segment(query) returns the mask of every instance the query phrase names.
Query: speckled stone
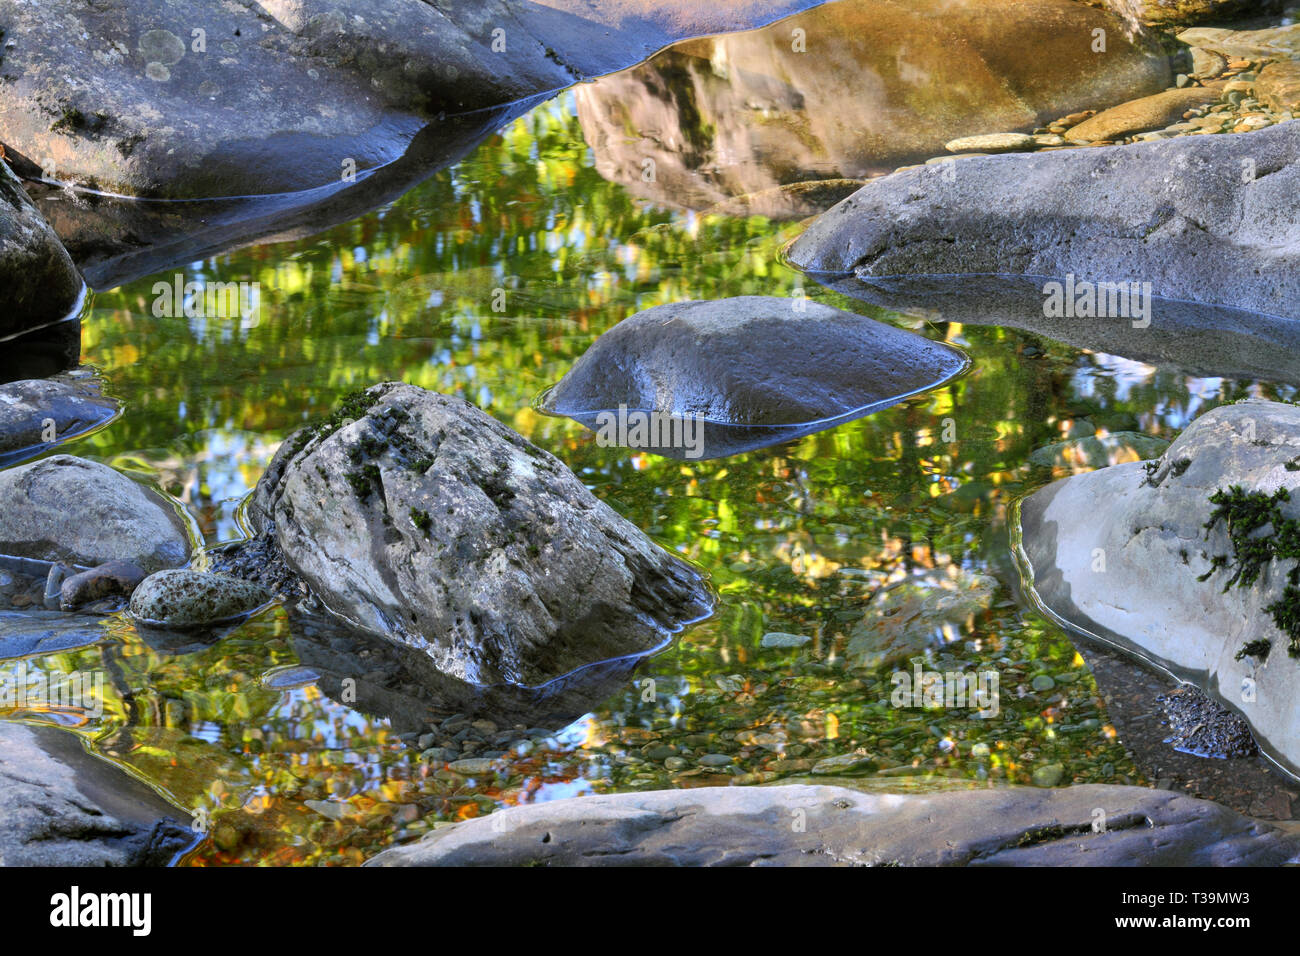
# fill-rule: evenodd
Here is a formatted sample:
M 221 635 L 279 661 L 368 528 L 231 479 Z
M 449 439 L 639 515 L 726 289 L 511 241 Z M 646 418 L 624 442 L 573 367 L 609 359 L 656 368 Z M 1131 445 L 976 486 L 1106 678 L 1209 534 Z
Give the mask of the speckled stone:
M 270 593 L 258 586 L 229 576 L 186 570 L 169 570 L 153 574 L 136 588 L 129 606 L 130 613 L 139 621 L 172 628 L 199 627 L 232 619 L 255 609 L 271 599 Z

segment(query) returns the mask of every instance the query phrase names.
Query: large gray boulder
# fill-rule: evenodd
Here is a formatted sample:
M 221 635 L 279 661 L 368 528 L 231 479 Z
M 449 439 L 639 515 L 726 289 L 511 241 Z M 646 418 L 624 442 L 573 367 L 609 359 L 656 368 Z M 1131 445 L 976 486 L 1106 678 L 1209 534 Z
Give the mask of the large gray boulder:
M 68 564 L 85 569 L 116 560 L 130 561 L 149 572 L 184 565 L 190 556 L 191 544 L 188 528 L 177 507 L 157 491 L 149 489 L 102 464 L 67 455 L 59 455 L 0 472 L 0 554 Z
M 800 7 L 794 0 L 757 0 L 740 8 L 685 0 L 658 4 L 642 0 L 552 0 L 546 3 L 508 0 L 238 0 L 217 4 L 199 0 L 2 0 L 0 26 L 5 36 L 0 75 L 0 124 L 6 145 L 26 163 L 54 178 L 130 195 L 204 198 L 294 191 L 338 183 L 347 163 L 360 173 L 398 158 L 429 117 L 490 107 L 571 85 L 575 80 L 629 66 L 679 37 L 755 26 Z
M 1068 277 L 1091 281 L 1151 283 L 1152 294 L 1300 319 L 1300 124 L 1292 122 L 1254 133 L 1226 136 L 1195 136 L 1126 146 L 969 158 L 948 169 L 926 167 L 902 171 L 868 185 L 824 214 L 790 247 L 790 260 L 799 268 L 815 273 L 871 279 L 903 275 L 993 274 Z
M 366 865 L 378 866 L 639 866 L 1044 866 L 1214 866 L 1279 865 L 1295 859 L 1300 850 L 1300 835 L 1280 831 L 1207 801 L 1139 787 L 1087 785 L 1055 789 L 1007 788 L 910 795 L 867 793 L 835 786 L 786 785 L 769 787 L 722 787 L 578 797 L 513 807 L 437 830 L 415 843 L 383 851 Z
M 348 399 L 330 422 L 298 433 L 283 444 L 254 493 L 249 515 L 258 531 L 272 531 L 285 560 L 329 611 L 351 626 L 386 638 L 434 664 L 441 673 L 469 683 L 537 686 L 597 662 L 646 654 L 665 643 L 670 632 L 708 612 L 712 601 L 693 568 L 662 550 L 593 494 L 559 461 L 463 400 L 398 383 L 384 383 Z
M 84 293 L 84 285 L 66 250 L 24 191 L 21 184 L 4 161 L 0 159 L 0 340 L 72 317 Z M 6 85 L 0 81 L 0 91 Z
M 1027 498 L 1020 507 L 1021 551 L 1035 596 L 1052 616 L 1073 628 L 1130 652 L 1198 685 L 1247 720 L 1261 748 L 1294 774 L 1300 774 L 1300 660 L 1290 649 L 1300 650 L 1292 632 L 1297 600 L 1287 576 L 1296 565 L 1288 529 L 1273 527 L 1270 499 L 1280 489 L 1300 487 L 1300 407 L 1269 402 L 1249 401 L 1208 411 L 1187 428 L 1157 462 L 1118 465 L 1057 481 Z M 1233 496 L 1232 512 L 1215 519 L 1221 503 L 1210 497 L 1236 487 L 1247 497 Z M 1258 579 L 1233 577 L 1253 551 L 1261 560 Z M 1274 503 L 1281 520 L 1300 518 L 1300 499 Z M 1244 538 L 1239 549 L 1229 536 L 1229 516 L 1233 530 Z M 1265 515 L 1259 528 L 1250 526 L 1250 514 Z
M 690 301 L 659 306 L 630 316 L 599 337 L 541 402 L 542 411 L 572 417 L 593 428 L 616 424 L 621 409 L 671 416 L 667 437 L 646 430 L 645 441 L 638 443 L 629 418 L 624 443 L 674 457 L 717 457 L 795 437 L 888 407 L 907 397 L 942 384 L 965 370 L 969 360 L 954 348 L 874 320 L 803 299 L 749 296 L 718 300 Z M 693 439 L 688 430 L 704 425 L 703 435 Z M 610 427 L 607 436 L 617 438 L 617 428 Z M 674 424 L 683 440 L 673 438 Z
M 153 790 L 105 760 L 87 753 L 76 735 L 52 728 L 0 721 L 0 866 L 164 866 L 195 842 L 196 835 L 179 822 L 186 814 L 162 800 Z
M 1174 81 L 1168 56 L 1126 37 L 1121 21 L 1071 0 L 857 0 L 826 4 L 769 29 L 683 42 L 636 68 L 575 90 L 578 114 L 601 176 L 624 185 L 635 195 L 676 206 L 702 210 L 736 196 L 767 193 L 782 185 L 812 180 L 859 179 L 939 154 L 950 139 L 997 130 L 1028 130 L 1083 109 L 1103 109 L 1130 98 L 1165 89 Z M 1104 53 L 1093 50 L 1093 30 L 1105 30 L 1108 40 Z M 798 205 L 791 205 L 782 218 L 797 218 Z

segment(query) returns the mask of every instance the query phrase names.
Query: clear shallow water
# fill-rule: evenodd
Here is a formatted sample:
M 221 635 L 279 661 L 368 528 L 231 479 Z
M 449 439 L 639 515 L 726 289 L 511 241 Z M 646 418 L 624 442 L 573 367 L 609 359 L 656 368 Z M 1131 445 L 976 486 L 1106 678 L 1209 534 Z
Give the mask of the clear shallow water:
M 862 751 L 861 785 L 893 788 L 1031 783 L 1035 771 L 1060 765 L 1059 782 L 1144 782 L 1118 742 L 1092 678 L 1064 633 L 1016 602 L 1006 523 L 1011 501 L 1063 471 L 1026 463 L 1032 451 L 1090 428 L 1171 438 L 1203 409 L 1252 394 L 1290 398 L 1294 390 L 1261 383 L 1195 377 L 997 327 L 965 327 L 875 310 L 815 287 L 780 262 L 779 251 L 800 227 L 654 208 L 597 174 L 569 92 L 543 105 L 395 203 L 311 238 L 244 249 L 182 269 L 188 277 L 261 283 L 262 321 L 154 319 L 152 286 L 173 271 L 97 296 L 84 328 L 83 353 L 127 411 L 109 427 L 60 449 L 149 476 L 186 505 L 210 545 L 239 537 L 236 509 L 284 438 L 353 389 L 388 379 L 461 394 L 569 464 L 596 493 L 662 544 L 705 569 L 721 599 L 715 616 L 689 630 L 568 727 L 537 734 L 503 773 L 468 779 L 424 760 L 398 737 L 397 717 L 367 715 L 330 697 L 311 679 L 282 611 L 275 608 L 216 642 L 175 651 L 150 647 L 126 621 L 110 620 L 100 646 L 23 662 L 28 669 L 105 671 L 103 716 L 58 715 L 103 752 L 210 822 L 212 832 L 187 863 L 355 863 L 438 822 L 478 815 L 504 804 L 615 790 L 804 778 L 820 759 Z M 598 445 L 579 424 L 537 415 L 530 405 L 604 331 L 633 312 L 666 302 L 752 294 L 793 295 L 801 288 L 814 299 L 886 320 L 966 349 L 975 366 L 963 379 L 901 405 L 790 444 L 719 461 L 681 462 Z M 961 578 L 979 572 L 999 582 L 989 608 L 949 627 L 928 668 L 998 672 L 1002 712 L 984 721 L 967 711 L 891 707 L 889 673 L 849 667 L 848 636 L 883 583 Z M 761 635 L 778 630 L 812 637 L 803 649 L 762 648 Z

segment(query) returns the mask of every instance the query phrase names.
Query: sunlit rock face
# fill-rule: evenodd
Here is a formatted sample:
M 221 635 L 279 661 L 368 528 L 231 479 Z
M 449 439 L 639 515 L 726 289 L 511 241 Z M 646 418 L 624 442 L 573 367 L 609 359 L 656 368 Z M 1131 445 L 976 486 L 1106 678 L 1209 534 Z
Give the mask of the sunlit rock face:
M 1030 130 L 1040 123 L 1078 110 L 1104 107 L 1168 87 L 1173 79 L 1167 58 L 1126 38 L 1124 24 L 1109 14 L 1068 0 L 841 0 L 786 19 L 763 30 L 680 43 L 642 66 L 576 90 L 579 117 L 603 175 L 654 201 L 697 209 L 802 180 L 861 179 L 942 153 L 944 144 L 957 137 L 997 131 Z M 1104 31 L 1106 52 L 1095 52 L 1096 30 Z
M 664 645 L 673 631 L 709 612 L 713 601 L 697 571 L 666 552 L 590 492 L 569 468 L 464 400 L 397 383 L 383 383 L 352 399 L 332 422 L 287 439 L 259 483 L 249 515 L 258 531 L 273 533 L 286 561 L 325 608 L 346 625 L 388 639 L 450 678 L 476 685 L 508 684 L 537 687 L 603 662 L 646 654 Z
M 1280 10 L 1283 5 L 1282 0 L 1085 0 L 1094 5 L 1107 8 L 1136 24 L 1161 27 L 1182 25 L 1226 19 L 1232 17 L 1255 16 Z
M 600 337 L 540 403 L 544 412 L 571 417 L 596 430 L 599 441 L 645 449 L 674 458 L 715 458 L 796 438 L 881 409 L 952 379 L 967 367 L 967 358 L 957 349 L 871 319 L 801 299 L 751 296 L 730 299 L 673 303 L 636 313 Z
M 1300 488 L 1300 407 L 1263 401 L 1248 401 L 1211 410 L 1188 427 L 1160 458 L 1152 462 L 1123 464 L 1063 479 L 1033 494 L 1021 504 L 1021 552 L 1038 601 L 1064 623 L 1153 662 L 1202 687 L 1246 719 L 1262 748 L 1295 774 L 1300 770 L 1300 658 L 1288 652 L 1293 637 L 1279 628 L 1278 612 L 1296 599 L 1287 592 L 1293 558 L 1264 559 L 1258 580 L 1234 579 L 1242 552 L 1264 544 L 1288 551 L 1286 532 L 1267 520 L 1254 529 L 1242 518 L 1215 517 L 1220 505 L 1210 498 L 1237 485 L 1244 494 L 1269 499 L 1280 489 Z M 1300 516 L 1300 497 L 1276 505 L 1283 522 Z M 1229 531 L 1243 533 L 1257 543 L 1238 549 Z

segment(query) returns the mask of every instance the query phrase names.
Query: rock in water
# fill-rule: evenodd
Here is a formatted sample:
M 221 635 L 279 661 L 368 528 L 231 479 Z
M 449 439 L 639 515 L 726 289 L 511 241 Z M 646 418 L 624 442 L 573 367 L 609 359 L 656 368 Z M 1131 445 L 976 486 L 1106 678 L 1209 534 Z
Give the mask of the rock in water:
M 1099 5 L 1106 7 L 1137 25 L 1164 27 L 1219 20 L 1232 16 L 1253 16 L 1282 9 L 1283 0 L 1091 0 Z
M 262 587 L 231 576 L 187 570 L 167 570 L 154 573 L 135 588 L 129 606 L 130 613 L 143 624 L 172 629 L 198 628 L 231 621 L 269 602 L 273 596 Z
M 835 786 L 784 785 L 767 787 L 718 787 L 587 796 L 521 805 L 434 831 L 419 841 L 382 852 L 368 866 L 599 866 L 603 865 L 714 866 L 1057 866 L 1282 865 L 1300 853 L 1300 837 L 1206 801 L 1142 787 L 1084 785 L 1053 789 L 1017 787 L 907 795 L 871 793 Z M 1100 808 L 1106 827 L 1093 832 Z M 801 819 L 807 826 L 791 827 L 791 819 Z
M 1171 90 L 1125 103 L 1104 111 L 1072 128 L 1065 135 L 1065 139 L 1080 143 L 1097 142 L 1118 139 L 1135 133 L 1163 128 L 1178 121 L 1188 110 L 1216 102 L 1220 96 L 1219 91 L 1205 88 L 1188 88 Z
M 145 487 L 104 465 L 68 455 L 59 455 L 0 472 L 0 553 L 91 568 L 116 560 L 131 561 L 149 572 L 182 565 L 189 559 L 191 543 L 179 511 L 161 493 Z
M 85 433 L 110 420 L 117 412 L 117 404 L 101 394 L 95 381 L 88 376 L 69 377 L 60 380 L 38 379 L 16 381 L 0 385 L 0 466 L 33 457 L 50 446 Z
M 1055 616 L 1070 626 L 1158 664 L 1205 690 L 1247 720 L 1262 748 L 1294 773 L 1300 770 L 1300 659 L 1287 652 L 1294 636 L 1278 625 L 1291 626 L 1299 598 L 1288 590 L 1293 557 L 1269 557 L 1275 547 L 1286 553 L 1288 530 L 1273 527 L 1274 520 L 1300 519 L 1300 497 L 1270 503 L 1277 490 L 1300 487 L 1300 407 L 1269 402 L 1250 401 L 1214 409 L 1194 421 L 1156 462 L 1124 464 L 1062 479 L 1024 500 L 1020 516 L 1022 554 L 1039 601 Z M 1244 566 L 1229 534 L 1228 519 L 1236 532 L 1252 539 L 1246 552 L 1263 558 L 1258 579 L 1233 577 Z M 1263 516 L 1260 528 L 1252 528 L 1253 516 Z M 1229 498 L 1210 501 L 1221 490 Z
M 695 570 L 662 550 L 595 496 L 559 461 L 463 400 L 398 383 L 383 383 L 351 397 L 327 425 L 303 431 L 284 443 L 255 492 L 249 515 L 258 531 L 272 529 L 286 560 L 328 610 L 352 626 L 385 637 L 432 661 L 442 673 L 475 684 L 510 683 L 535 687 L 595 662 L 648 653 L 663 644 L 670 632 L 708 612 L 712 601 Z
M 0 866 L 164 866 L 195 842 L 196 834 L 174 821 L 188 819 L 188 814 L 164 802 L 153 790 L 109 762 L 87 753 L 79 739 L 70 732 L 0 721 Z
M 84 292 L 83 283 L 70 257 L 55 234 L 29 199 L 21 184 L 4 162 L 0 159 L 0 340 L 71 317 Z
M 792 263 L 810 272 L 870 279 L 908 275 L 1028 275 L 1128 284 L 1142 294 L 1255 311 L 1287 318 L 1300 318 L 1300 124 L 1290 123 L 1239 136 L 1194 136 L 1120 147 L 968 158 L 961 161 L 959 176 L 947 177 L 932 168 L 905 170 L 872 183 L 819 217 L 789 249 Z
M 878 410 L 950 380 L 966 368 L 968 359 L 954 348 L 874 320 L 807 300 L 755 296 L 662 305 L 630 316 L 600 337 L 542 400 L 542 411 L 574 418 L 593 428 L 607 428 L 616 439 L 622 406 L 643 418 L 657 412 L 679 425 L 680 442 L 668 427 L 668 442 L 655 428 L 645 430 L 645 442 L 636 441 L 636 419 L 629 417 L 623 443 L 675 457 L 712 458 L 796 437 Z

